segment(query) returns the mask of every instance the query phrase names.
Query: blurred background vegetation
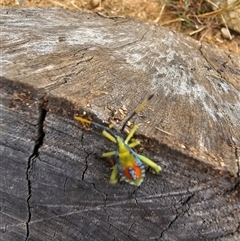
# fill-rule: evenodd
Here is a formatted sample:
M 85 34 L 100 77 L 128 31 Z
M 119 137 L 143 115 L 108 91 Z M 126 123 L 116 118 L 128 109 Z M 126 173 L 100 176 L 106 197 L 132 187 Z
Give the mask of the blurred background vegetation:
M 69 9 L 82 10 L 97 12 L 107 16 L 131 17 L 136 18 L 170 28 L 171 29 L 182 33 L 202 42 L 206 42 L 221 49 L 233 52 L 238 55 L 240 55 L 240 0 L 187 0 L 110 0 L 1 0 L 1 6 L 35 7 L 61 7 Z

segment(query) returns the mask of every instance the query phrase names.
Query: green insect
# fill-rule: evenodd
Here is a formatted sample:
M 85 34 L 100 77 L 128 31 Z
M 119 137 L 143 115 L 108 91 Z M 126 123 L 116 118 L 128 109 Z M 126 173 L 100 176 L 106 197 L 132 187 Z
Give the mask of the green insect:
M 80 122 L 84 125 L 87 124 L 91 124 L 98 128 L 103 130 L 102 135 L 117 145 L 116 151 L 107 152 L 102 154 L 102 157 L 114 157 L 114 164 L 110 178 L 110 183 L 114 184 L 118 182 L 118 176 L 120 176 L 120 181 L 124 180 L 129 183 L 138 186 L 142 183 L 145 175 L 145 171 L 144 164 L 150 166 L 154 174 L 161 172 L 161 167 L 146 157 L 142 155 L 136 153 L 133 148 L 140 144 L 140 141 L 132 138 L 138 127 L 137 125 L 134 125 L 125 139 L 123 137 L 123 133 L 127 123 L 133 116 L 137 114 L 147 105 L 149 100 L 153 97 L 153 93 L 141 104 L 137 107 L 131 115 L 125 120 L 123 124 L 119 135 L 116 134 L 113 129 L 113 125 L 106 127 L 97 123 L 84 118 L 78 116 L 74 116 L 74 119 Z

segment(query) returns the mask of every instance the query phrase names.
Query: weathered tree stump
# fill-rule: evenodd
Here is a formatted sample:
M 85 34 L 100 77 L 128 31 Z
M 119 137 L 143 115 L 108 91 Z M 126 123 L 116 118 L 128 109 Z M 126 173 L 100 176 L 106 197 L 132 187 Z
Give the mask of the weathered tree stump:
M 145 240 L 240 240 L 240 162 L 239 158 L 240 134 L 240 58 L 231 54 L 222 52 L 166 29 L 132 19 L 113 18 L 76 11 L 68 11 L 60 9 L 17 9 L 1 8 L 1 15 L 1 119 L 1 233 L 0 240 Z M 113 185 L 109 184 L 110 168 L 111 164 L 100 158 L 102 152 L 112 149 L 112 144 L 103 138 L 100 130 L 93 128 L 88 131 L 73 119 L 73 115 L 85 113 L 99 123 L 119 117 L 111 114 L 124 106 L 129 113 L 150 93 L 156 94 L 140 117 L 135 117 L 134 122 L 141 124 L 137 134 L 143 145 L 138 151 L 162 166 L 162 172 L 157 176 L 148 171 L 142 185 L 138 188 L 125 183 Z

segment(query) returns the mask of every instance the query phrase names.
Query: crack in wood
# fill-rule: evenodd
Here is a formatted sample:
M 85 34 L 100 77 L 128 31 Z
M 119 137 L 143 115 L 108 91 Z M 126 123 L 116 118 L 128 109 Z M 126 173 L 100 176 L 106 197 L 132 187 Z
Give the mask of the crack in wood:
M 147 32 L 146 30 L 144 34 L 143 34 L 141 38 L 136 40 L 123 45 L 121 45 L 118 47 L 115 48 L 118 49 L 122 49 L 126 47 L 130 46 L 142 41 L 146 35 L 149 31 L 147 29 Z
M 93 153 L 89 153 L 85 150 L 83 142 L 84 140 L 84 132 L 82 132 L 81 141 L 80 140 L 81 146 L 83 150 L 86 154 L 87 156 L 85 158 L 85 169 L 83 170 L 82 177 L 82 181 L 85 181 L 84 178 L 86 171 L 87 173 L 88 165 L 88 157 Z
M 30 170 L 32 167 L 32 156 L 30 156 L 29 160 L 28 158 L 28 163 L 26 173 L 26 178 L 28 185 L 28 196 L 26 201 L 27 201 L 28 218 L 25 224 L 26 224 L 26 236 L 25 241 L 27 241 L 29 237 L 29 224 L 31 220 L 31 216 L 30 203 L 30 199 L 32 194 L 31 185 L 30 174 Z
M 26 224 L 26 236 L 25 241 L 27 241 L 30 233 L 29 224 L 31 220 L 31 215 L 32 217 L 31 210 L 30 201 L 32 194 L 32 187 L 31 180 L 30 175 L 31 177 L 31 172 L 33 165 L 33 161 L 37 158 L 39 154 L 39 150 L 43 143 L 44 137 L 45 137 L 45 133 L 43 129 L 45 119 L 47 112 L 47 111 L 44 107 L 44 105 L 46 101 L 43 101 L 39 106 L 39 116 L 38 127 L 37 139 L 36 139 L 32 154 L 29 158 L 27 163 L 26 178 L 28 185 L 28 193 L 27 202 L 28 218 L 25 224 Z
M 66 189 L 66 185 L 69 178 L 70 177 L 66 177 L 63 187 L 63 192 L 67 191 L 64 189 Z
M 177 208 L 176 209 L 176 213 L 177 213 L 173 220 L 171 221 L 170 222 L 167 226 L 161 233 L 159 237 L 156 239 L 158 240 L 162 238 L 165 232 L 167 232 L 171 227 L 178 219 L 179 218 L 189 211 L 190 207 L 190 205 L 188 205 L 188 204 L 193 197 L 194 197 L 195 193 L 191 193 L 186 199 L 186 200 L 183 201 L 181 207 Z M 180 210 L 185 206 L 187 205 L 189 207 L 185 210 Z M 179 209 L 180 211 L 180 212 L 178 211 Z
M 201 54 L 205 60 L 209 65 L 209 66 L 205 66 L 209 72 L 211 69 L 212 69 L 216 71 L 220 76 L 220 77 L 224 79 L 222 76 L 220 71 L 213 66 L 215 65 L 211 64 L 211 63 L 204 54 L 202 49 L 203 47 L 202 43 L 199 48 L 199 50 Z M 210 66 L 210 68 L 208 67 Z

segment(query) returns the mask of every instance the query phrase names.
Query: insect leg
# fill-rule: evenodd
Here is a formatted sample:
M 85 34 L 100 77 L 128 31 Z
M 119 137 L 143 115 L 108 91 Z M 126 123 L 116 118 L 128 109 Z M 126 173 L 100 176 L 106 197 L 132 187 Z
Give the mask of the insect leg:
M 84 125 L 86 122 L 86 124 L 90 124 L 93 122 L 89 120 L 78 116 L 74 116 L 74 119 L 80 122 Z
M 137 125 L 134 125 L 127 137 L 126 136 L 125 143 L 128 144 L 129 140 L 132 138 L 138 127 Z
M 127 145 L 131 148 L 135 148 L 134 147 L 140 144 L 140 141 L 136 139 L 136 140 L 133 141 L 129 144 Z
M 111 134 L 105 129 L 102 133 L 104 137 L 105 137 L 111 141 L 115 143 L 117 143 L 116 137 L 115 137 Z
M 116 151 L 112 151 L 104 153 L 103 152 L 102 157 L 107 157 L 114 156 L 116 153 Z
M 118 181 L 118 168 L 117 164 L 115 164 L 112 169 L 112 172 L 110 178 L 110 183 L 112 184 L 116 184 Z
M 152 168 L 154 174 L 159 173 L 161 171 L 161 167 L 154 162 L 149 159 L 146 157 L 142 155 L 138 154 L 137 153 L 138 158 L 144 163 Z

